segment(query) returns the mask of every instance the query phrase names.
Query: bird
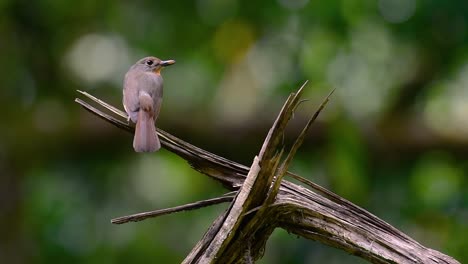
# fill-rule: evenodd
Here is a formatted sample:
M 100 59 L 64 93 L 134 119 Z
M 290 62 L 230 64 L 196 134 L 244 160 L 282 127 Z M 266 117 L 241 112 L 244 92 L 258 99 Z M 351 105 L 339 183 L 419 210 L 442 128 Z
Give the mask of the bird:
M 163 79 L 161 75 L 161 70 L 165 67 L 175 64 L 175 60 L 162 60 L 154 56 L 150 56 L 141 59 L 131 66 L 124 78 L 123 85 L 123 105 L 128 117 L 127 121 L 131 121 L 136 124 L 133 143 L 133 147 L 136 152 L 154 152 L 160 149 L 161 145 L 156 132 L 155 122 L 159 115 L 162 103 L 163 91 Z

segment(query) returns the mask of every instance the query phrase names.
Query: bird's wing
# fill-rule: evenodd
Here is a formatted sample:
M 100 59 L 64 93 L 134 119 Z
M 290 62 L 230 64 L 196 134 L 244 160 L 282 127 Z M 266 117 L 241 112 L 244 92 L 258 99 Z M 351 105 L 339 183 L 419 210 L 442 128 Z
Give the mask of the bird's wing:
M 156 74 L 147 72 L 141 77 L 140 82 L 141 88 L 140 92 L 145 92 L 149 94 L 153 100 L 153 104 L 154 116 L 155 120 L 158 117 L 162 103 L 163 91 L 163 81 L 162 77 L 158 74 Z
M 126 109 L 127 113 L 131 112 L 138 111 L 139 105 L 138 97 L 139 89 L 139 79 L 135 73 L 130 71 L 125 76 L 124 82 L 123 97 L 123 102 Z
M 153 100 L 153 110 L 155 114 L 154 116 L 157 117 L 158 116 L 162 101 L 162 78 L 158 75 L 148 72 L 129 72 L 126 76 L 124 82 L 124 103 L 127 113 L 131 116 L 132 121 L 136 122 L 137 116 L 140 106 L 139 98 L 142 93 L 148 94 Z
M 129 71 L 125 76 L 124 81 L 123 98 L 123 102 L 125 110 L 129 116 L 132 122 L 136 123 L 138 117 L 139 103 L 139 96 L 138 98 L 140 84 L 139 83 L 138 73 L 134 71 Z

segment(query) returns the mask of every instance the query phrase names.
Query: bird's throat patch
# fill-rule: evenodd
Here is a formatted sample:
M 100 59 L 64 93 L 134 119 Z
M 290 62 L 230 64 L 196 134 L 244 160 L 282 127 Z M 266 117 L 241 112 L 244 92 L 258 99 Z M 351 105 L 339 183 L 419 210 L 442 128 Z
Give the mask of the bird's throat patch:
M 160 67 L 158 68 L 153 71 L 155 74 L 160 75 L 160 73 L 162 68 Z

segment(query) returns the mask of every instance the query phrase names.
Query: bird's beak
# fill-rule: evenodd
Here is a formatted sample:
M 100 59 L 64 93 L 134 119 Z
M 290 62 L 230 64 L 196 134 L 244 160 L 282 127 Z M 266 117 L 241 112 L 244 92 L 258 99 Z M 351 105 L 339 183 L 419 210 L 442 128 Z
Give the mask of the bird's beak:
M 162 61 L 161 60 L 160 65 L 164 67 L 169 66 L 175 63 L 177 61 L 173 60 L 164 60 L 166 61 Z

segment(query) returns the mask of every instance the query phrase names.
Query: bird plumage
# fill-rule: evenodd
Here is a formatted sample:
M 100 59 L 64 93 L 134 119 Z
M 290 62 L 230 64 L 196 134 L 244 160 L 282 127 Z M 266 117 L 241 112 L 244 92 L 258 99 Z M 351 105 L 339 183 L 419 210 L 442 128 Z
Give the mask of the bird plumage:
M 140 60 L 131 67 L 125 76 L 123 94 L 123 102 L 125 110 L 129 116 L 129 119 L 136 124 L 133 146 L 136 152 L 152 152 L 157 151 L 160 147 L 160 143 L 156 131 L 155 122 L 158 117 L 162 103 L 163 89 L 163 80 L 160 71 L 163 67 L 173 64 L 173 60 L 163 61 L 155 57 L 147 57 Z

